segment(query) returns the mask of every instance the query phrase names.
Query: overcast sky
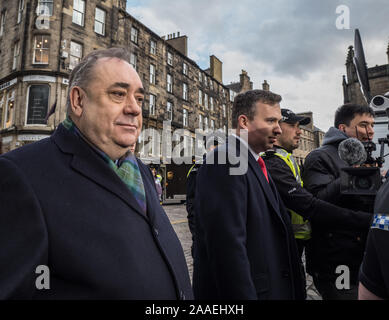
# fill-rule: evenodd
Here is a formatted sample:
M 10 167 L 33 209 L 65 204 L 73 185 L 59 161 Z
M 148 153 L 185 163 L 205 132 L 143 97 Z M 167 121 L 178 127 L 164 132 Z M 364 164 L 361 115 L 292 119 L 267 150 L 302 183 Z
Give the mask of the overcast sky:
M 257 0 L 127 0 L 127 11 L 160 36 L 179 32 L 188 36 L 188 56 L 204 69 L 209 68 L 209 56 L 213 54 L 223 62 L 223 82 L 227 84 L 238 81 L 242 69 L 246 70 L 254 84 L 254 88 L 260 88 L 265 78 L 270 85 L 270 90 L 283 96 L 281 107 L 289 108 L 296 112 L 313 111 L 315 125 L 325 132 L 332 125 L 335 109 L 343 103 L 342 75 L 346 73 L 345 64 L 348 46 L 353 45 L 355 28 L 359 28 L 363 43 L 367 62 L 369 67 L 388 63 L 386 54 L 389 38 L 389 0 L 275 0 L 271 1 Z M 342 18 L 346 12 L 336 13 L 337 6 L 348 6 L 350 14 L 350 29 L 338 29 L 335 21 L 346 23 Z

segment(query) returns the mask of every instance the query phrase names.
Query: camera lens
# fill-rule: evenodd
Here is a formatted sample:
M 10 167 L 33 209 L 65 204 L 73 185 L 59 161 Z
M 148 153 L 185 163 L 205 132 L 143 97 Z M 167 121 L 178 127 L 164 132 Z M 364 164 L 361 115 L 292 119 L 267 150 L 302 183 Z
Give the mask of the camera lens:
M 373 100 L 373 104 L 376 106 L 380 106 L 384 104 L 384 102 L 385 102 L 383 97 L 379 96 L 375 97 Z
M 360 189 L 370 189 L 372 185 L 372 183 L 370 179 L 365 177 L 357 177 L 355 181 L 355 186 Z

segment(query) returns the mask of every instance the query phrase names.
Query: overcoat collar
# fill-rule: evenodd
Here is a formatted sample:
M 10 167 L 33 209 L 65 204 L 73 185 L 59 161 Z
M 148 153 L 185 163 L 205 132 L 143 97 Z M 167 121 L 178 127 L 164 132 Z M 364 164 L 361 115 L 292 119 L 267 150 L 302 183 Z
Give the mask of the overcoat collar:
M 71 133 L 60 124 L 54 133 L 51 138 L 62 152 L 73 155 L 70 165 L 73 169 L 102 187 L 103 188 L 117 196 L 133 209 L 136 213 L 147 219 L 149 218 L 143 213 L 136 200 L 127 187 L 117 175 L 99 155 L 84 141 L 79 137 Z M 140 169 L 143 181 L 146 182 L 145 175 L 147 175 L 137 159 Z M 147 209 L 148 213 L 151 203 L 150 198 L 146 193 Z M 145 183 L 145 190 L 150 190 L 148 184 L 149 183 Z

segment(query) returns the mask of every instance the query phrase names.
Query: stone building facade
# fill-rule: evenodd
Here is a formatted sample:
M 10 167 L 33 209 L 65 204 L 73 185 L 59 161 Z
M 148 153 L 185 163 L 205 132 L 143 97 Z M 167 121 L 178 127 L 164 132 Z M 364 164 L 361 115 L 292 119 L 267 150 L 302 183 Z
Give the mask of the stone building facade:
M 187 37 L 175 33 L 162 38 L 126 12 L 126 0 L 60 0 L 6 0 L 0 2 L 0 154 L 26 144 L 49 136 L 66 116 L 66 102 L 69 74 L 81 58 L 93 50 L 112 47 L 125 47 L 131 52 L 131 63 L 137 70 L 144 84 L 146 95 L 143 110 L 144 121 L 143 129 L 153 128 L 161 132 L 164 121 L 171 120 L 172 132 L 176 129 L 185 129 L 186 143 L 194 143 L 196 128 L 227 131 L 231 127 L 230 112 L 232 103 L 229 88 L 222 83 L 222 62 L 215 56 L 210 56 L 210 69 L 203 70 L 187 56 Z M 145 156 L 160 157 L 161 153 L 155 148 L 150 148 Z M 139 140 L 138 151 L 147 141 L 147 136 Z M 55 104 L 55 113 L 46 119 L 48 112 Z
M 347 78 L 344 74 L 342 85 L 343 85 L 344 103 L 353 103 L 366 105 L 367 103 L 361 92 L 357 74 L 353 63 L 354 51 L 353 46 L 349 46 L 346 62 L 346 66 Z M 389 92 L 389 43 L 386 51 L 388 63 L 380 66 L 377 65 L 368 69 L 369 84 L 372 97 L 379 95 L 383 95 Z M 381 147 L 378 143 L 378 139 L 389 137 L 388 116 L 385 110 L 381 109 L 377 109 L 375 112 L 375 132 L 373 140 L 377 145 L 377 150 L 373 152 L 373 156 L 376 157 L 380 155 Z M 389 170 L 389 161 L 387 156 L 383 167 Z M 389 147 L 386 143 L 384 146 L 384 154 L 389 153 Z
M 298 148 L 293 151 L 293 154 L 295 158 L 300 165 L 303 165 L 306 157 L 311 151 L 321 146 L 323 138 L 325 133 L 314 125 L 313 118 L 313 113 L 309 111 L 310 112 L 296 113 L 299 115 L 311 118 L 311 122 L 307 125 L 301 126 L 301 130 L 302 132 L 300 138 L 300 143 Z
M 354 64 L 353 65 L 354 51 L 353 46 L 348 47 L 348 52 L 346 62 L 346 70 L 348 76 L 344 75 L 342 85 L 343 87 L 344 103 L 354 103 L 359 104 L 366 105 L 366 101 L 362 94 L 359 83 L 358 78 Z M 368 69 L 368 75 L 371 92 L 372 97 L 376 95 L 382 95 L 389 91 L 389 44 L 386 52 L 388 61 L 388 64 L 383 65 L 379 66 L 377 65 Z

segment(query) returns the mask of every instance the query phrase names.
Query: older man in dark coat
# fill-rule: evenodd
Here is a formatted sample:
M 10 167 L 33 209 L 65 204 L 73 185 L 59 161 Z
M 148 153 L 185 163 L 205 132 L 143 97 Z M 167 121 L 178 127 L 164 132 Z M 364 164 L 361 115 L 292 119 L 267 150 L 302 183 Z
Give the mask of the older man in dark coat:
M 144 92 L 140 77 L 128 62 L 128 53 L 121 49 L 109 49 L 90 53 L 72 72 L 69 84 L 68 107 L 68 117 L 58 128 L 52 137 L 8 153 L 0 157 L 0 295 L 0 299 L 179 299 L 192 298 L 189 276 L 181 245 L 164 211 L 160 205 L 150 170 L 129 151 L 138 138 L 142 125 L 142 107 Z

